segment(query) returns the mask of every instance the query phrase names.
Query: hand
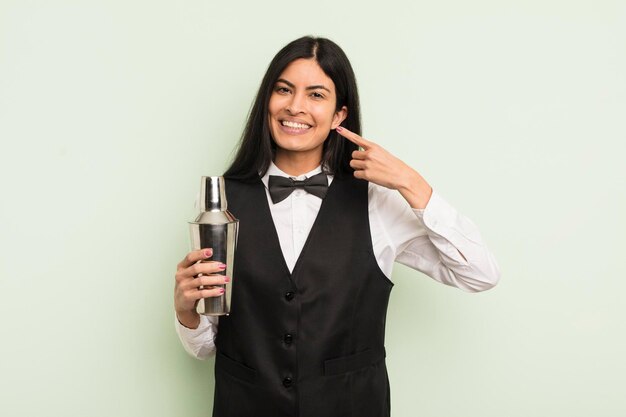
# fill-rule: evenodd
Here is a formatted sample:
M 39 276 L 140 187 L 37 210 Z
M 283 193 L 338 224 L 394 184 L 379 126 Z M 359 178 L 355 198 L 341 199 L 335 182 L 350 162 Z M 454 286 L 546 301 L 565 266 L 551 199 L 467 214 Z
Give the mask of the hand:
M 400 192 L 413 208 L 425 208 L 432 193 L 432 189 L 420 174 L 402 161 L 375 143 L 365 139 L 343 127 L 337 127 L 337 132 L 364 150 L 353 151 L 350 166 L 355 170 L 354 176 Z
M 176 312 L 180 322 L 187 327 L 196 328 L 199 323 L 199 316 L 195 310 L 198 300 L 202 298 L 215 297 L 223 294 L 224 290 L 221 286 L 230 281 L 228 277 L 217 274 L 224 271 L 226 266 L 219 262 L 210 262 L 204 261 L 212 256 L 212 249 L 203 249 L 189 252 L 183 260 L 178 264 L 175 279 L 174 303 Z

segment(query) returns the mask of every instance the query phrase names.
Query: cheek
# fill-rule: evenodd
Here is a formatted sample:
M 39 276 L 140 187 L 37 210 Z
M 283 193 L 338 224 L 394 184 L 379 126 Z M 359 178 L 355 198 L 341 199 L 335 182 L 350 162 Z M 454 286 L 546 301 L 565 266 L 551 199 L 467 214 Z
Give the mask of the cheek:
M 268 115 L 270 118 L 276 115 L 275 105 L 274 107 L 270 101 L 268 108 Z
M 318 118 L 319 122 L 320 120 L 320 125 L 322 125 L 326 127 L 331 126 L 334 118 L 335 113 L 333 109 L 324 109 L 323 111 L 319 113 Z
M 270 116 L 275 115 L 277 114 L 281 107 L 281 102 L 280 98 L 273 94 L 270 98 L 268 105 L 268 112 Z

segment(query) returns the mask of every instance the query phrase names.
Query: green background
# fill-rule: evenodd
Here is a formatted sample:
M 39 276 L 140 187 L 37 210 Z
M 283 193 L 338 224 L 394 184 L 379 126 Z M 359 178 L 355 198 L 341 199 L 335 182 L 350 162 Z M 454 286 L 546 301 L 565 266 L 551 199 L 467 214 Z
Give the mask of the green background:
M 286 42 L 306 34 L 327 36 L 341 45 L 352 61 L 360 87 L 365 137 L 382 145 L 418 170 L 444 198 L 476 223 L 503 271 L 498 287 L 482 294 L 468 294 L 398 265 L 388 318 L 387 347 L 394 417 L 577 417 L 626 415 L 626 308 L 622 300 L 626 287 L 625 259 L 626 3 L 622 1 L 391 1 L 367 3 L 355 0 L 305 2 L 164 0 L 51 1 L 1 0 L 0 5 L 0 328 L 0 416 L 105 416 L 198 417 L 211 415 L 214 361 L 198 362 L 185 353 L 174 332 L 173 291 L 175 265 L 188 250 L 187 221 L 191 219 L 200 175 L 220 174 L 228 163 L 257 88 L 271 58 Z

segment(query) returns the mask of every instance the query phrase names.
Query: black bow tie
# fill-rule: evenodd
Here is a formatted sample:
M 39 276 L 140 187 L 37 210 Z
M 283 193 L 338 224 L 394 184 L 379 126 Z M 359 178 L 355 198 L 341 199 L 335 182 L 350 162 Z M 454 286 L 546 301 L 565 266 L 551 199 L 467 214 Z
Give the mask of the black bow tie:
M 297 188 L 302 188 L 309 193 L 323 199 L 328 191 L 328 180 L 327 175 L 322 172 L 302 181 L 280 176 L 269 175 L 268 186 L 271 198 L 274 204 L 278 203 L 286 198 Z

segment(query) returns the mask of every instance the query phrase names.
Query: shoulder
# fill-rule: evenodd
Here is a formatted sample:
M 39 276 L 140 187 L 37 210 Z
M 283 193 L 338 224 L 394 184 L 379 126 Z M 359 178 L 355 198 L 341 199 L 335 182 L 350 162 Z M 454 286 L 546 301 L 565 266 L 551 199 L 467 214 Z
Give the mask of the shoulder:
M 225 176 L 224 178 L 227 191 L 232 190 L 239 190 L 252 189 L 257 187 L 262 184 L 262 180 L 259 176 L 253 177 L 235 177 Z
M 344 175 L 340 176 L 334 175 L 332 181 L 331 185 L 339 191 L 343 197 L 353 196 L 360 195 L 367 195 L 368 191 L 368 183 L 366 180 L 358 179 L 350 175 Z
M 265 196 L 264 188 L 265 189 L 260 177 L 254 178 L 243 178 L 225 177 L 225 191 L 227 198 L 229 207 L 239 207 L 250 204 L 252 201 L 257 200 L 256 196 Z

